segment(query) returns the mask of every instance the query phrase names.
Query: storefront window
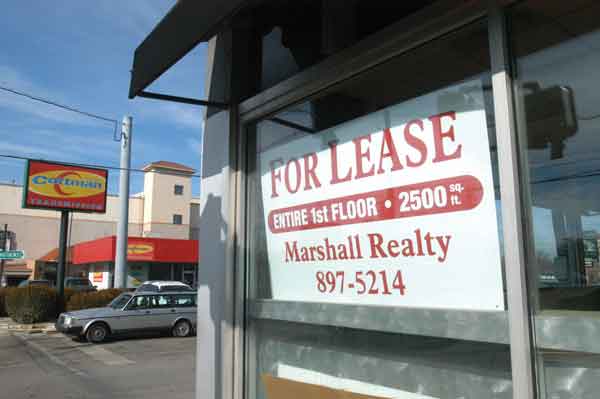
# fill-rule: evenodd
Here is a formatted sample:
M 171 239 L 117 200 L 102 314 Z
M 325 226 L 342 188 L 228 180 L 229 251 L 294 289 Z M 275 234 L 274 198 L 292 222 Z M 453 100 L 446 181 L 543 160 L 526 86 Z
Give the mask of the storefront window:
M 249 140 L 247 198 L 248 295 L 247 398 L 266 399 L 313 397 L 358 397 L 447 398 L 512 398 L 500 220 L 500 201 L 486 21 L 481 21 L 393 59 L 274 116 L 247 127 Z
M 525 190 L 523 194 L 527 205 L 527 227 L 528 271 L 538 365 L 539 397 L 551 399 L 576 398 L 597 398 L 600 391 L 600 363 L 596 354 L 600 353 L 598 342 L 600 301 L 600 263 L 598 257 L 598 241 L 600 237 L 600 95 L 600 6 L 594 1 L 527 1 L 512 9 L 510 19 L 513 52 L 516 60 L 518 124 L 523 162 L 522 174 Z

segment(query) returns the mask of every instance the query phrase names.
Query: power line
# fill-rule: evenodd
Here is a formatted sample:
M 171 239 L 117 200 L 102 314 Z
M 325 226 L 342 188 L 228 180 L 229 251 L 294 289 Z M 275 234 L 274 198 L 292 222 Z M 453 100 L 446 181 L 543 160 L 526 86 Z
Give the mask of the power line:
M 93 118 L 107 122 L 113 123 L 114 127 L 113 137 L 116 138 L 117 136 L 118 126 L 119 122 L 115 119 L 110 118 L 85 111 L 69 106 L 61 104 L 51 100 L 36 96 L 20 91 L 3 86 L 0 86 L 0 90 L 1 90 L 33 100 L 57 107 L 65 110 L 83 115 L 88 117 Z
M 559 177 L 536 180 L 529 182 L 530 185 L 549 183 L 567 180 L 585 178 L 600 176 L 600 170 L 591 170 L 584 173 L 578 173 Z M 128 170 L 133 172 L 165 174 L 164 172 L 152 171 L 154 172 L 149 172 L 142 169 L 132 168 L 122 168 L 113 166 L 98 164 L 91 164 L 75 163 L 69 162 L 70 165 L 83 167 L 100 168 L 115 170 Z M 4 158 L 20 160 L 38 160 L 20 156 L 4 154 L 0 154 L 0 158 Z M 201 178 L 201 175 L 195 174 L 180 173 L 174 171 L 167 174 L 186 176 L 197 178 Z M 41 161 L 49 162 L 47 160 L 39 159 Z
M 68 162 L 69 165 L 84 167 L 97 168 L 101 168 L 113 170 L 128 170 L 133 172 L 148 173 L 167 174 L 162 172 L 154 171 L 149 172 L 142 169 L 130 168 L 124 168 L 113 166 L 97 164 L 92 164 L 76 163 Z M 47 162 L 49 161 L 42 159 L 34 159 L 21 156 L 12 155 L 6 154 L 0 154 L 0 158 L 6 158 L 11 159 L 22 160 L 26 161 L 29 160 L 37 160 Z M 168 174 L 173 175 L 189 176 L 190 177 L 201 178 L 202 176 L 197 174 L 193 174 L 183 173 L 174 171 L 169 173 Z

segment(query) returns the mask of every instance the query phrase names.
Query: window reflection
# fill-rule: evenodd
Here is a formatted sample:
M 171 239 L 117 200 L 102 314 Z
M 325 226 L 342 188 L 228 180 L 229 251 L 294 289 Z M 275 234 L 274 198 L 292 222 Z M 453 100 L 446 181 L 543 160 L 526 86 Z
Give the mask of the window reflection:
M 600 34 L 598 20 L 600 10 L 595 2 L 583 1 L 576 4 L 554 2 L 530 2 L 514 10 L 512 16 L 520 95 L 520 122 L 526 149 L 525 156 L 528 167 L 525 174 L 529 180 L 533 245 L 529 261 L 533 283 L 539 287 L 539 307 L 546 309 L 600 310 L 600 265 L 598 259 L 598 240 L 600 236 L 600 121 L 600 81 L 596 78 L 600 67 Z

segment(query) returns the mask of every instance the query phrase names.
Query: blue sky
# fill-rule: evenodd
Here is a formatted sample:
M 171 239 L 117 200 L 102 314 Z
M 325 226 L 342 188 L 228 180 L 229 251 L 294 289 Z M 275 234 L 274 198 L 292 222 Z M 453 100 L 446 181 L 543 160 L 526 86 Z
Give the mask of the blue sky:
M 0 18 L 0 85 L 25 92 L 120 121 L 124 115 L 132 115 L 134 122 L 132 156 L 132 168 L 140 168 L 152 161 L 161 160 L 175 161 L 199 169 L 203 108 L 140 98 L 132 100 L 127 98 L 134 50 L 175 3 L 175 0 L 96 0 L 89 2 L 70 0 L 41 1 L 5 0 Z M 82 116 L 5 92 L 0 90 L 0 153 L 68 162 L 119 166 L 119 144 L 112 140 L 113 128 L 111 124 Z M 149 89 L 170 94 L 204 99 L 206 45 L 202 43 L 152 85 Z M 0 158 L 0 181 L 21 183 L 25 162 Z M 143 184 L 142 174 L 133 173 L 131 193 L 141 191 Z M 118 188 L 118 171 L 110 170 L 109 192 L 116 193 Z M 199 194 L 199 178 L 194 180 L 194 195 Z

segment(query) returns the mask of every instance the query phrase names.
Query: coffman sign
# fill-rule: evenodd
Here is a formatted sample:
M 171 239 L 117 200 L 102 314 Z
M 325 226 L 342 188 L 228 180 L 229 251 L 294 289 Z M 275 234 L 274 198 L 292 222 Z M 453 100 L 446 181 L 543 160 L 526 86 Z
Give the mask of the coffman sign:
M 310 136 L 268 150 L 260 154 L 262 193 L 273 299 L 437 308 L 504 310 L 504 300 L 496 208 L 484 97 L 480 81 L 474 80 L 440 90 Z
M 53 162 L 29 160 L 27 165 L 22 207 L 29 208 L 101 213 L 105 213 L 106 209 L 107 182 L 108 174 L 107 170 Z

